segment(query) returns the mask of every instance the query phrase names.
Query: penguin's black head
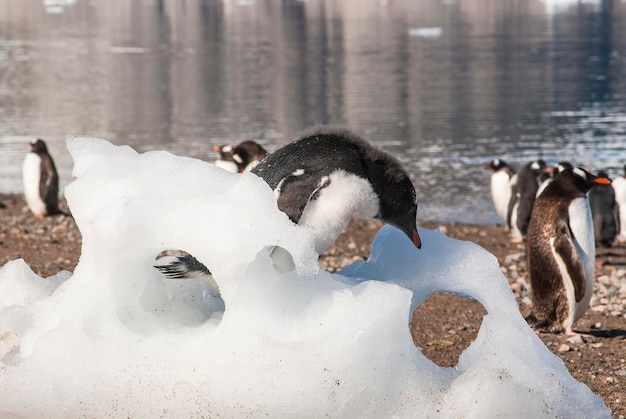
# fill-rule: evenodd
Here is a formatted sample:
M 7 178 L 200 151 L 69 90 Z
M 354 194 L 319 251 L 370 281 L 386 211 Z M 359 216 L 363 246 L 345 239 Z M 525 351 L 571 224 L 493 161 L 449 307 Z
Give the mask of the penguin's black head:
M 532 172 L 534 176 L 539 176 L 544 172 L 546 168 L 546 164 L 544 160 L 540 159 L 539 160 L 533 161 L 530 165 L 531 172 Z
M 31 151 L 38 154 L 43 154 L 48 153 L 47 147 L 45 143 L 42 139 L 37 139 L 34 141 L 30 141 L 29 144 L 31 148 Z
M 228 145 L 221 146 L 217 145 L 214 145 L 212 149 L 220 154 L 220 159 L 226 161 L 233 161 L 233 151 L 232 146 Z
M 491 161 L 486 165 L 485 164 L 485 169 L 496 171 L 508 166 L 508 164 L 503 160 L 499 159 L 495 159 Z
M 611 183 L 611 180 L 605 176 L 596 176 L 584 169 L 579 167 L 575 167 L 566 169 L 558 174 L 555 178 L 554 182 L 557 182 L 561 188 L 567 190 L 578 191 L 585 194 L 595 186 L 598 185 L 607 185 Z
M 395 173 L 389 179 L 390 183 L 386 187 L 374 185 L 375 190 L 379 197 L 379 203 L 380 211 L 377 218 L 400 229 L 412 240 L 416 247 L 421 248 L 421 240 L 416 228 L 417 202 L 416 193 L 413 185 L 409 177 L 404 173 Z

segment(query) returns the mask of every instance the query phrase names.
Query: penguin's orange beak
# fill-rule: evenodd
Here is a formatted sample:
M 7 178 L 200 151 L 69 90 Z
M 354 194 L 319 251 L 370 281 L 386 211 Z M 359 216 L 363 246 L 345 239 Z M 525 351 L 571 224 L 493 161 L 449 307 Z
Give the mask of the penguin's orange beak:
M 214 151 L 219 152 L 221 151 L 221 147 L 217 145 L 215 145 L 212 147 Z
M 412 239 L 415 246 L 419 249 L 421 248 L 421 238 L 420 238 L 416 228 L 415 227 L 413 231 L 413 235 Z
M 598 184 L 606 185 L 611 184 L 611 180 L 607 178 L 600 178 L 602 177 L 594 179 L 594 182 Z

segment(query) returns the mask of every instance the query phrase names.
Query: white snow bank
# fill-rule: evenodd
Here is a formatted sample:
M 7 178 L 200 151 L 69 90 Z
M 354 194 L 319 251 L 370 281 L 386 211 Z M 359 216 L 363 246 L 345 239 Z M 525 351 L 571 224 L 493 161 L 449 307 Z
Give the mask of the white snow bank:
M 67 143 L 75 161 L 74 180 L 65 193 L 84 239 L 81 257 L 74 274 L 57 288 L 54 282 L 48 287 L 20 261 L 4 266 L 0 275 L 0 416 L 49 417 L 260 417 L 494 417 L 611 417 L 601 400 L 570 376 L 560 359 L 552 355 L 524 322 L 495 258 L 477 245 L 450 239 L 437 231 L 419 230 L 424 245 L 420 251 L 396 228 L 384 227 L 374 241 L 371 258 L 334 275 L 318 270 L 310 229 L 295 226 L 279 211 L 269 187 L 252 173 L 232 174 L 203 162 L 158 151 L 142 154 L 95 139 L 71 138 Z M 408 326 L 411 310 L 439 289 L 463 293 L 481 301 L 488 311 L 476 341 L 462 355 L 457 369 L 437 367 L 414 347 Z M 154 267 L 156 255 L 167 249 L 186 249 L 209 267 L 220 287 L 223 300 L 198 281 L 167 280 Z M 269 256 L 269 249 L 278 244 L 293 255 L 296 271 L 278 274 Z

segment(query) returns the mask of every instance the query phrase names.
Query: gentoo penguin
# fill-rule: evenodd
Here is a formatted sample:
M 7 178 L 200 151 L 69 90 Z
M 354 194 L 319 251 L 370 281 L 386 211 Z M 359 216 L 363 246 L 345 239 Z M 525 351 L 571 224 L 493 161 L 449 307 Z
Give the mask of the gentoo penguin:
M 251 171 L 265 180 L 273 191 L 279 208 L 296 224 L 311 226 L 314 231 L 315 251 L 320 254 L 329 247 L 355 215 L 377 218 L 402 230 L 417 248 L 422 246 L 416 227 L 417 202 L 415 189 L 408 175 L 394 157 L 378 149 L 348 130 L 325 127 L 315 127 L 305 131 L 295 140 L 269 155 Z M 170 277 L 186 278 L 196 276 L 199 270 L 208 273 L 206 267 L 199 268 L 200 262 L 190 257 L 181 257 L 165 267 L 156 267 Z M 272 256 L 280 252 L 280 248 L 276 248 Z
M 266 157 L 268 153 L 263 147 L 254 141 L 249 140 L 239 143 L 233 150 L 233 160 L 237 163 L 239 171 L 240 172 L 250 171 Z
M 231 172 L 240 173 L 245 171 L 249 171 L 254 167 L 267 155 L 267 151 L 260 145 L 254 141 L 250 140 L 242 142 L 233 148 L 231 145 L 218 146 L 218 145 L 213 146 L 213 150 L 219 153 L 221 157 L 214 162 L 217 166 L 222 168 Z
M 495 209 L 500 218 L 505 222 L 506 226 L 510 228 L 510 219 L 509 206 L 512 194 L 511 179 L 515 173 L 511 166 L 507 164 L 504 160 L 498 159 L 494 159 L 485 166 L 486 169 L 493 171 L 490 178 L 490 187 L 492 199 Z
M 59 213 L 59 180 L 56 168 L 53 160 L 44 141 L 40 139 L 29 142 L 31 149 L 27 154 L 23 163 L 23 185 L 25 198 L 28 206 L 35 216 L 42 217 Z
M 607 185 L 611 183 L 608 178 L 598 177 L 581 168 L 571 168 L 560 172 L 537 199 L 533 208 L 526 240 L 527 263 L 531 288 L 532 311 L 526 320 L 535 328 L 556 332 L 564 331 L 568 334 L 574 334 L 571 327 L 575 321 L 583 316 L 589 305 L 593 289 L 595 249 L 592 218 L 586 193 L 596 185 Z
M 611 185 L 615 192 L 615 198 L 618 211 L 619 230 L 618 241 L 622 242 L 626 242 L 626 164 L 623 168 L 623 175 L 618 177 L 613 181 Z
M 237 164 L 233 158 L 233 150 L 232 146 L 228 145 L 218 146 L 220 145 L 214 145 L 213 150 L 219 153 L 220 157 L 214 162 L 215 165 L 227 171 L 235 173 L 239 172 Z
M 511 224 L 522 237 L 526 235 L 529 221 L 539 186 L 539 178 L 546 166 L 544 160 L 537 160 L 525 164 L 520 168 L 516 175 L 515 192 L 515 197 L 512 201 L 511 215 L 512 219 Z
M 602 184 L 596 186 L 588 192 L 588 197 L 593 221 L 595 242 L 596 246 L 601 246 L 608 247 L 614 245 L 618 232 L 618 223 L 615 196 L 615 192 L 612 186 L 608 184 Z M 597 175 L 600 178 L 608 178 L 608 174 L 604 171 L 599 171 Z

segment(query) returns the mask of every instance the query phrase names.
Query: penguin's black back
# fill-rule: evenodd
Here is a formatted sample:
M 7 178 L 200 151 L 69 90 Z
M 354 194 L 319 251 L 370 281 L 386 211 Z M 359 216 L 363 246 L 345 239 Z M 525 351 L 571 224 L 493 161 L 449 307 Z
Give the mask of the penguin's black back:
M 40 171 L 40 181 L 39 190 L 41 198 L 46 205 L 46 211 L 48 215 L 51 215 L 59 213 L 59 205 L 58 201 L 59 187 L 59 180 L 57 170 L 53 159 L 49 152 L 45 143 L 42 139 L 38 139 L 33 143 L 31 145 L 31 150 L 39 156 L 41 160 Z
M 517 174 L 517 187 L 516 194 L 518 198 L 518 216 L 517 221 L 518 227 L 522 234 L 526 234 L 537 192 L 539 188 L 539 177 L 545 166 L 545 162 L 539 160 L 534 162 L 529 162 L 521 167 Z
M 294 141 L 270 154 L 251 171 L 264 179 L 272 189 L 276 188 L 281 180 L 299 170 L 303 170 L 323 176 L 338 170 L 342 170 L 370 180 L 376 189 L 376 179 L 380 176 L 384 178 L 392 178 L 399 182 L 408 177 L 397 160 L 391 156 L 373 147 L 367 142 L 348 130 L 328 127 L 315 127 L 305 131 Z

